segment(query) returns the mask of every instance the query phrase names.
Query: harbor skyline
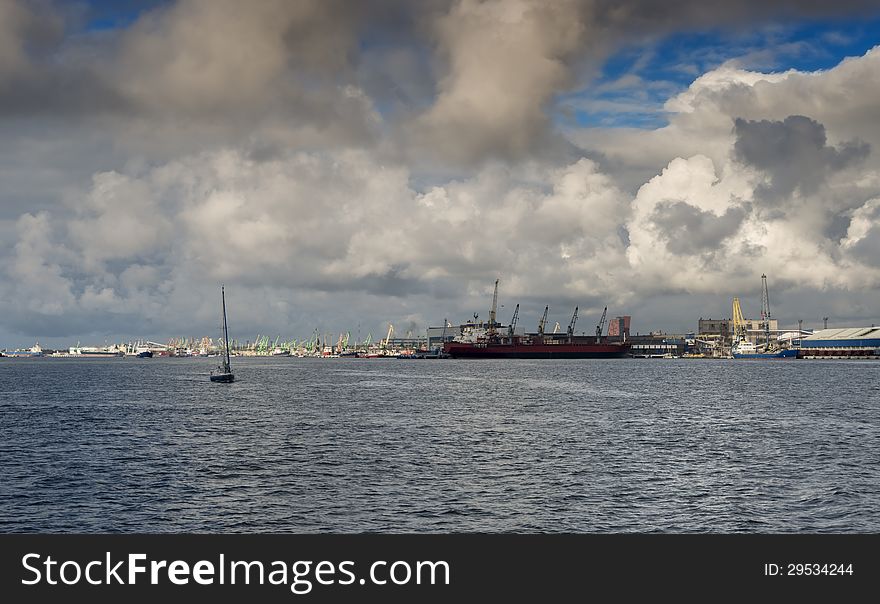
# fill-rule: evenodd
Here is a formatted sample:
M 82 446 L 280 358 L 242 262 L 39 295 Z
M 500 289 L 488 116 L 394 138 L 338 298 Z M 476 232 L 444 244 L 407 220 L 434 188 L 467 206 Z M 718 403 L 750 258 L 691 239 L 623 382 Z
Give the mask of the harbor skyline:
M 874 3 L 744 2 L 613 3 L 521 1 L 339 4 L 332 2 L 98 2 L 78 4 L 0 0 L 0 229 L 4 244 L 0 250 L 0 348 L 53 347 L 219 334 L 218 284 L 227 284 L 231 336 L 240 341 L 261 333 L 291 337 L 346 331 L 382 338 L 390 322 L 398 334 L 487 314 L 494 279 L 501 278 L 499 320 L 506 323 L 519 303 L 522 323 L 532 326 L 546 306 L 563 326 L 577 305 L 587 332 L 603 312 L 633 316 L 633 331 L 692 332 L 699 317 L 729 318 L 731 298 L 738 297 L 748 318 L 761 309 L 760 274 L 769 276 L 774 318 L 784 327 L 858 326 L 880 322 L 880 34 L 880 14 Z

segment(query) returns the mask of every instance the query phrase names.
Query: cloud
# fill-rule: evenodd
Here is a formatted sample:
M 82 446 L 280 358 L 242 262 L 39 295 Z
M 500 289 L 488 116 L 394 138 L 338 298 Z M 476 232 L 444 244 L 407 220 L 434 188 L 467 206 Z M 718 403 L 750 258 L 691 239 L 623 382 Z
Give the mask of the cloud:
M 7 79 L 19 75 L 27 70 L 34 55 L 39 55 L 59 42 L 62 32 L 62 22 L 58 15 L 52 12 L 50 5 L 45 2 L 26 3 L 15 0 L 0 0 L 0 85 Z
M 524 0 L 508 1 L 494 0 L 482 3 L 467 0 L 454 4 L 449 12 L 436 20 L 435 31 L 445 69 L 434 105 L 420 118 L 419 128 L 443 154 L 469 161 L 493 154 L 508 158 L 524 156 L 548 129 L 548 119 L 544 110 L 552 95 L 569 84 L 570 76 L 567 61 L 582 51 L 585 44 L 593 45 L 595 41 L 586 38 L 586 24 L 580 19 L 578 2 L 569 1 L 547 3 Z
M 734 148 L 735 158 L 768 174 L 769 182 L 761 185 L 759 192 L 761 197 L 774 201 L 789 196 L 797 190 L 802 195 L 813 195 L 825 182 L 828 175 L 859 163 L 869 155 L 870 145 L 857 141 L 848 141 L 837 148 L 826 145 L 826 133 L 823 125 L 805 116 L 790 116 L 781 121 L 764 120 L 751 121 L 738 118 L 733 122 L 737 139 Z
M 880 199 L 871 199 L 853 213 L 847 232 L 846 238 L 841 242 L 841 246 L 857 261 L 875 269 L 880 268 Z
M 615 282 L 604 277 L 583 278 L 624 263 L 623 244 L 617 231 L 628 210 L 628 201 L 588 159 L 543 174 L 547 188 L 516 179 L 502 166 L 488 167 L 472 178 L 417 192 L 411 186 L 411 175 L 405 168 L 380 166 L 365 152 L 290 154 L 272 161 L 256 162 L 237 150 L 193 155 L 139 174 L 99 173 L 69 216 L 61 212 L 22 217 L 18 261 L 23 269 L 8 275 L 16 290 L 27 284 L 53 283 L 67 315 L 82 316 L 114 310 L 143 317 L 137 324 L 171 327 L 178 316 L 193 316 L 192 323 L 213 318 L 208 295 L 219 281 L 256 292 L 285 291 L 287 300 L 310 298 L 316 292 L 339 298 L 339 305 L 376 296 L 401 300 L 457 298 L 503 274 L 508 295 L 535 296 L 535 282 L 551 288 L 562 283 L 568 297 L 612 295 Z M 272 316 L 272 304 L 260 294 L 248 304 L 255 316 Z M 364 312 L 373 325 L 381 322 L 388 305 Z M 20 316 L 4 319 L 11 326 Z
M 701 210 L 683 201 L 669 201 L 658 204 L 651 219 L 666 240 L 667 247 L 672 253 L 680 255 L 689 255 L 715 249 L 727 238 L 736 233 L 746 216 L 746 212 L 743 208 L 731 207 L 720 217 L 711 212 Z

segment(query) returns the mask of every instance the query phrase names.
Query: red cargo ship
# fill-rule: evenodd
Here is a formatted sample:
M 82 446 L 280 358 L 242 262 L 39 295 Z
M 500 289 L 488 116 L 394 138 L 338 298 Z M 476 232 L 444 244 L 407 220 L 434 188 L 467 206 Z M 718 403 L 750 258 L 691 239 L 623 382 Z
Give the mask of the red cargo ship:
M 617 342 L 609 342 L 603 338 L 598 344 L 595 337 L 584 336 L 564 337 L 555 338 L 549 334 L 541 337 L 536 333 L 522 337 L 487 339 L 470 342 L 447 342 L 444 346 L 444 352 L 455 358 L 507 358 L 540 359 L 591 358 L 619 358 L 627 355 L 630 348 L 629 343 Z
M 545 333 L 545 328 L 549 307 L 545 307 L 543 316 L 539 322 L 537 333 L 517 334 L 515 330 L 519 314 L 519 304 L 515 309 L 510 325 L 505 328 L 496 321 L 498 282 L 496 278 L 492 304 L 487 323 L 477 321 L 478 316 L 474 314 L 474 322 L 469 322 L 460 326 L 460 334 L 451 341 L 444 342 L 443 352 L 454 358 L 510 358 L 533 359 L 600 358 L 618 358 L 626 356 L 631 346 L 626 340 L 628 322 L 623 333 L 617 332 L 621 337 L 620 342 L 601 335 L 606 320 L 607 306 L 603 311 L 600 321 L 596 327 L 595 336 L 576 335 L 574 330 L 578 316 L 578 306 L 574 311 L 566 333 Z

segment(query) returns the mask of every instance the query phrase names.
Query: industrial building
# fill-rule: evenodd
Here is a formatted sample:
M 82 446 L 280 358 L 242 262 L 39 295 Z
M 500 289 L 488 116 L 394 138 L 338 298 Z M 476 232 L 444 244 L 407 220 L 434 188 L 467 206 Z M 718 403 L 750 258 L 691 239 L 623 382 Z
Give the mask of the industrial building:
M 701 317 L 698 322 L 698 337 L 713 336 L 724 340 L 732 337 L 732 320 L 728 319 L 704 319 Z M 756 344 L 760 341 L 763 341 L 765 331 L 762 321 L 758 319 L 745 319 L 746 335 L 749 340 Z M 769 331 L 772 333 L 778 333 L 778 321 L 775 319 L 769 319 Z
M 821 329 L 801 341 L 799 357 L 810 359 L 831 359 L 854 358 L 876 359 L 880 357 L 880 328 L 873 326 L 869 327 Z
M 686 339 L 682 336 L 667 334 L 632 335 L 628 339 L 631 345 L 630 352 L 630 356 L 644 358 L 681 357 L 686 351 Z
M 627 315 L 615 317 L 609 321 L 607 334 L 610 339 L 618 340 L 621 339 L 625 340 L 629 338 L 630 334 L 630 330 L 631 316 Z

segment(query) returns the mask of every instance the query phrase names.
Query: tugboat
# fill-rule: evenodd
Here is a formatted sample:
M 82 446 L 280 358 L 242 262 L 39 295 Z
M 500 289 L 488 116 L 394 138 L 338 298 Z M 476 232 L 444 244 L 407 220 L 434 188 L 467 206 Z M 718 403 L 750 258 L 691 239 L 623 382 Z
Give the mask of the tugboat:
M 230 362 L 229 343 L 226 314 L 225 297 L 225 288 L 221 285 L 221 291 L 223 315 L 224 351 L 221 364 L 218 368 L 216 373 L 212 371 L 209 379 L 213 382 L 230 383 L 234 382 L 234 375 L 232 372 Z

